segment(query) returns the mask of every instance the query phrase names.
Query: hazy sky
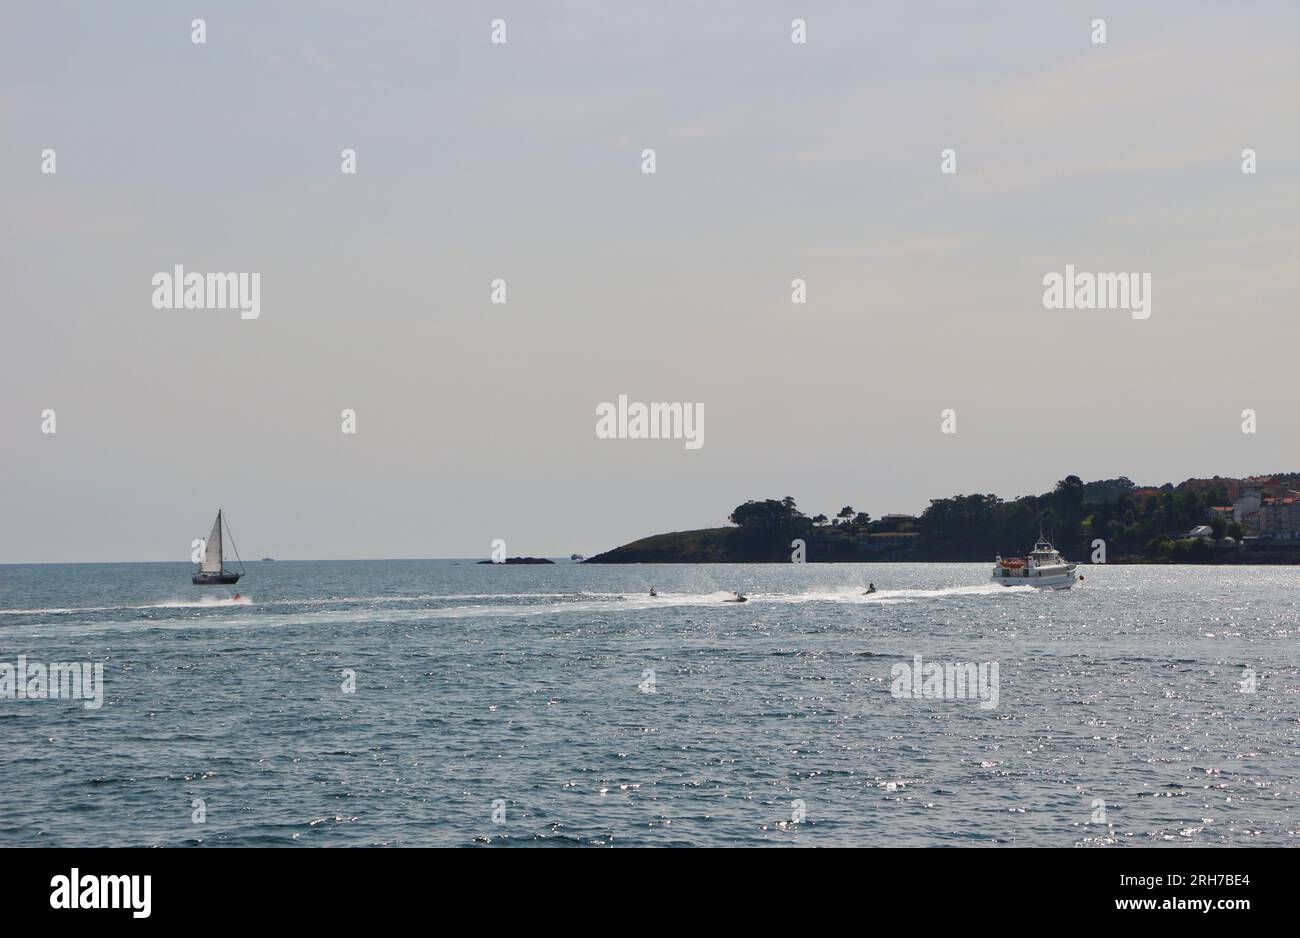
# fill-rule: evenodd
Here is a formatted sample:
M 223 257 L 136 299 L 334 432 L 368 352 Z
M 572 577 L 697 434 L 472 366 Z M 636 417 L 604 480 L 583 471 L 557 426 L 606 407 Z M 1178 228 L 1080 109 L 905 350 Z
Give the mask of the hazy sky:
M 1293 3 L 506 3 L 7 3 L 0 9 L 0 441 L 0 562 L 183 559 L 223 506 L 245 559 L 481 556 L 501 537 L 511 555 L 592 553 L 650 533 L 718 524 L 743 499 L 793 495 L 805 511 L 920 512 L 931 498 L 974 492 L 1037 494 L 1068 473 L 1157 484 L 1193 476 L 1300 469 L 1296 318 L 1300 236 L 1299 11 Z M 178 263 L 190 270 L 261 273 L 261 318 L 243 321 L 236 310 L 155 310 L 150 278 Z M 703 403 L 706 445 L 690 451 L 678 440 L 597 440 L 594 408 L 618 398 Z M 1042 277 L 1068 264 L 1085 271 L 1150 272 L 1153 313 L 1044 309 Z M 792 279 L 807 279 L 808 304 L 791 304 Z M 790 42 L 792 18 L 807 19 L 808 43 Z M 193 17 L 207 18 L 207 44 L 191 43 Z M 489 42 L 494 17 L 507 20 L 507 44 Z M 357 150 L 357 174 L 341 173 L 341 149 Z M 506 279 L 508 303 L 490 303 L 490 282 Z M 1241 433 L 1242 409 L 1258 411 L 1258 433 Z M 1257 150 L 1258 173 L 1242 174 L 1241 150 Z M 940 173 L 941 149 L 956 150 L 957 173 Z M 356 409 L 357 434 L 340 432 L 342 409 Z M 944 408 L 957 411 L 957 434 L 939 432 Z M 656 149 L 657 173 L 640 172 L 644 147 Z M 56 150 L 57 174 L 41 174 L 43 149 Z M 1091 42 L 1093 19 L 1106 19 L 1107 44 Z M 57 434 L 40 432 L 45 408 L 57 411 Z

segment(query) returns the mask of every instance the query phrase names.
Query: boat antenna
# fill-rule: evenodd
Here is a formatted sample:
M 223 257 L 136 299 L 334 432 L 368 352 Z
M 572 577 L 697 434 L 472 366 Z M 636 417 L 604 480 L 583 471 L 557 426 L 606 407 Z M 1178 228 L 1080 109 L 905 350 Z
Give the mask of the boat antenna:
M 223 524 L 224 524 L 232 546 L 236 554 L 236 556 L 241 568 L 241 575 L 246 575 L 246 571 L 245 569 L 238 551 L 229 528 L 228 521 L 227 523 L 222 515 Z M 221 513 L 219 508 L 219 514 Z

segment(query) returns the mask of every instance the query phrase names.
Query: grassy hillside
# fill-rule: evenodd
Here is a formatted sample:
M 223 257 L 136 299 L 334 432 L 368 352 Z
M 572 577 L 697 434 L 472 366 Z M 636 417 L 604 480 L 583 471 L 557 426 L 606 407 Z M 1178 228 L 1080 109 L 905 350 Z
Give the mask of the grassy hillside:
M 735 533 L 735 528 L 713 528 L 688 531 L 665 533 L 643 538 L 587 559 L 585 563 L 692 563 L 729 562 L 735 559 L 730 547 L 730 536 Z

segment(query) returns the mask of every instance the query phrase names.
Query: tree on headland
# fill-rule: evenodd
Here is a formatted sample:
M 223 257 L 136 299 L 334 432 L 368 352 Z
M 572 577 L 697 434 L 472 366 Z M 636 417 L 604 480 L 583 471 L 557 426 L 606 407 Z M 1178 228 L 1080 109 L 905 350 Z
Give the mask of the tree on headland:
M 807 535 L 812 523 L 797 508 L 793 498 L 788 497 L 781 501 L 770 499 L 762 501 L 749 500 L 732 511 L 729 520 L 738 527 L 732 536 L 732 543 L 738 557 L 744 560 L 772 560 L 790 553 L 790 540 Z
M 1127 476 L 1084 483 L 1078 475 L 1069 474 L 1045 493 L 1004 500 L 993 494 L 971 494 L 933 500 L 914 522 L 872 521 L 869 515 L 846 505 L 832 518 L 819 513 L 809 518 L 799 512 L 792 499 L 745 502 L 730 517 L 739 529 L 733 542 L 743 547 L 745 557 L 778 560 L 789 555 L 789 541 L 814 532 L 817 559 L 853 560 L 904 552 L 910 560 L 979 560 L 1028 550 L 1042 533 L 1068 558 L 1086 561 L 1102 539 L 1112 562 L 1124 557 L 1168 561 L 1213 559 L 1216 555 L 1210 542 L 1187 537 L 1187 532 L 1200 525 L 1210 525 L 1216 543 L 1229 535 L 1240 545 L 1247 533 L 1242 525 L 1225 517 L 1213 518 L 1210 509 L 1226 502 L 1225 486 L 1177 487 L 1171 483 L 1139 489 Z M 861 536 L 893 534 L 904 530 L 915 537 L 907 542 Z
M 1054 493 L 1057 497 L 1057 501 L 1064 514 L 1069 514 L 1078 511 L 1082 504 L 1084 486 L 1082 481 L 1077 475 L 1070 475 L 1057 483 Z
M 1005 501 L 993 495 L 966 495 L 933 500 L 917 523 L 922 539 L 914 556 L 938 559 L 978 559 L 994 553 L 1027 550 L 1042 532 L 1067 556 L 1081 558 L 1091 554 L 1096 539 L 1105 539 L 1110 554 L 1139 553 L 1155 536 L 1179 531 L 1178 525 L 1189 512 L 1203 510 L 1172 490 L 1172 485 L 1146 513 L 1131 494 L 1135 486 L 1126 478 L 1085 483 L 1076 475 L 1066 475 L 1046 494 Z
M 795 506 L 793 499 L 788 498 L 781 501 L 770 499 L 762 501 L 750 500 L 734 509 L 728 520 L 740 527 L 758 530 L 775 530 L 796 522 L 806 520 L 804 515 Z
M 973 494 L 934 499 L 919 517 L 899 516 L 873 521 L 868 514 L 844 505 L 831 524 L 827 514 L 803 515 L 792 497 L 746 501 L 728 516 L 734 527 L 677 532 L 645 538 L 609 552 L 595 562 L 791 562 L 796 555 L 811 562 L 848 562 L 896 560 L 988 562 L 996 552 L 1006 555 L 1028 550 L 1042 532 L 1068 558 L 1084 563 L 1097 556 L 1098 540 L 1104 540 L 1109 562 L 1265 562 L 1300 563 L 1300 549 L 1254 550 L 1246 527 L 1223 510 L 1230 487 L 1226 484 L 1138 486 L 1125 477 L 1083 483 L 1078 476 L 1068 475 L 1047 492 L 1004 500 L 993 494 Z M 1189 530 L 1208 524 L 1217 543 L 1232 537 L 1239 549 L 1216 549 L 1210 538 L 1189 537 Z M 795 539 L 806 539 L 806 553 L 791 553 Z M 1300 481 L 1300 474 L 1287 474 L 1286 481 Z

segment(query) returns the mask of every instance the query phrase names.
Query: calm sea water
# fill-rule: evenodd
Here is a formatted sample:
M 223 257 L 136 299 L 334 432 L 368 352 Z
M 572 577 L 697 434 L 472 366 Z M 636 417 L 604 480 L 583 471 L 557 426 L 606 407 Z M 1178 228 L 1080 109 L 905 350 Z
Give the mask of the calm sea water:
M 0 845 L 1285 845 L 1300 840 L 1300 620 L 1296 600 L 1300 571 L 1286 568 L 1088 567 L 1085 582 L 1068 594 L 985 586 L 986 565 L 480 566 L 468 561 L 254 563 L 238 590 L 193 588 L 184 564 L 0 566 L 0 661 L 102 662 L 106 696 L 98 711 L 69 700 L 0 700 L 0 741 L 6 757 Z M 935 662 L 999 662 L 999 704 L 891 696 L 891 666 L 919 655 Z M 752 592 L 749 604 L 720 604 L 731 587 Z M 344 693 L 345 669 L 355 671 L 355 693 Z M 1246 668 L 1254 670 L 1256 690 L 1243 691 Z M 882 591 L 862 597 L 865 578 Z

